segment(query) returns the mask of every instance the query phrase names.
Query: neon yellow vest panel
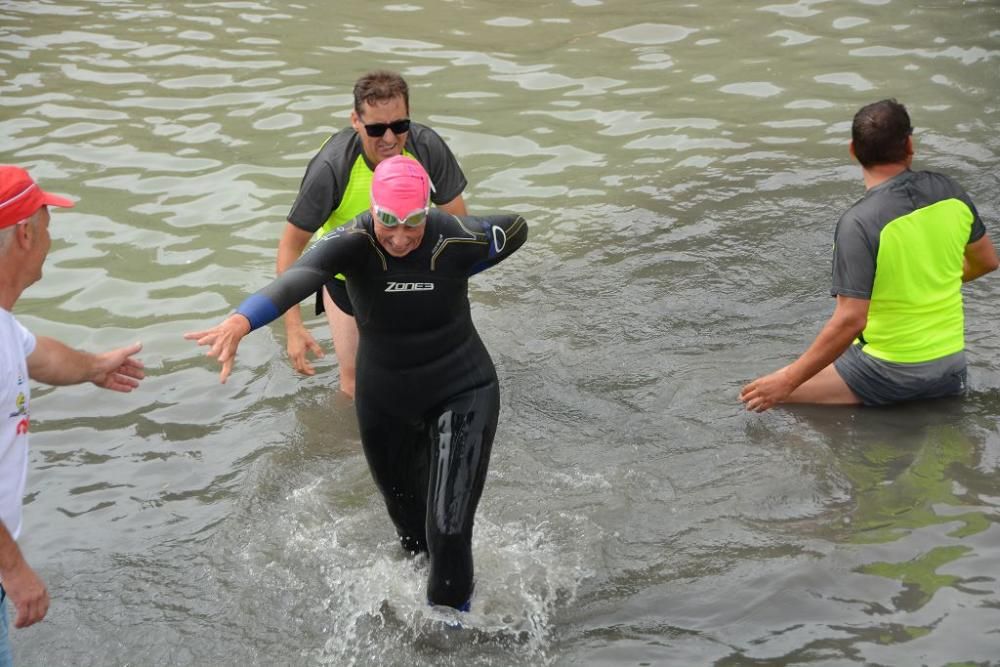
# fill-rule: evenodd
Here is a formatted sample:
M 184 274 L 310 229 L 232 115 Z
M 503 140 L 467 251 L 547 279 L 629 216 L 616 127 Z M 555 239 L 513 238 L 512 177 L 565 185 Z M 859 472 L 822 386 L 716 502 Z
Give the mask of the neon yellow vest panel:
M 891 362 L 918 363 L 953 354 L 964 349 L 964 316 L 961 289 L 964 251 L 969 239 L 974 217 L 967 205 L 958 199 L 945 199 L 893 220 L 884 227 L 880 235 L 875 277 L 866 327 L 863 332 L 865 354 Z M 941 224 L 941 220 L 958 219 L 961 224 Z
M 326 221 L 315 233 L 312 240 L 317 240 L 334 229 L 345 224 L 368 209 L 370 205 L 370 189 L 374 171 L 368 167 L 363 155 L 359 154 L 351 168 L 350 174 L 345 190 L 341 195 L 340 203 L 333 211 Z M 414 157 L 411 153 L 404 149 L 403 154 L 410 157 Z
M 312 242 L 316 241 L 323 236 L 336 228 L 345 224 L 368 209 L 370 205 L 370 189 L 373 176 L 373 170 L 369 168 L 363 154 L 359 154 L 351 168 L 350 174 L 345 190 L 342 194 L 339 205 L 333 211 L 326 221 L 313 235 Z M 410 157 L 414 157 L 411 153 L 404 149 L 403 154 Z M 335 278 L 345 280 L 344 274 L 337 274 Z

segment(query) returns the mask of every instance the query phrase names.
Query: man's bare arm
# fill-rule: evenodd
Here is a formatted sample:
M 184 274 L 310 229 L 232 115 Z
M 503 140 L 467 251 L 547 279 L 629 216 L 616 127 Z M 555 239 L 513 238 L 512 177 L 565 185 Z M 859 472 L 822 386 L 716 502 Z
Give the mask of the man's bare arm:
M 796 389 L 837 359 L 863 330 L 866 325 L 870 300 L 841 296 L 837 296 L 837 306 L 830 318 L 809 347 L 800 357 L 787 366 L 751 382 L 742 389 L 740 399 L 752 410 L 760 412 L 785 401 Z
M 306 357 L 307 350 L 317 356 L 323 356 L 323 350 L 308 331 L 304 325 L 300 307 L 296 305 L 286 311 L 284 318 L 287 342 L 287 352 L 294 369 L 307 375 L 313 375 L 315 370 Z M 302 229 L 287 221 L 278 246 L 276 269 L 277 275 L 281 275 L 297 261 L 314 234 Z
M 468 214 L 464 200 L 461 193 L 452 200 L 444 204 L 437 206 L 443 211 L 452 215 L 463 216 L 468 215 Z
M 43 582 L 25 560 L 17 544 L 2 521 L 0 521 L 0 579 L 8 596 L 14 604 L 17 612 L 15 623 L 15 627 L 20 628 L 27 627 L 43 619 L 49 607 L 49 595 Z
M 962 282 L 968 282 L 997 269 L 1000 263 L 996 250 L 988 235 L 984 234 L 980 239 L 966 246 L 964 257 Z

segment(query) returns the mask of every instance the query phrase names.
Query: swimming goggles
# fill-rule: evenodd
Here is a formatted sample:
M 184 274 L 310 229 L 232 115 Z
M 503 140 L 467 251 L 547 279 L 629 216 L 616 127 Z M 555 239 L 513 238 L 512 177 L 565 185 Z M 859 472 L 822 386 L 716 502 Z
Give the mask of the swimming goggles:
M 386 132 L 390 128 L 395 135 L 399 135 L 409 131 L 411 122 L 409 118 L 404 118 L 387 123 L 380 123 L 364 124 L 366 134 L 370 137 L 382 137 Z
M 429 206 L 413 210 L 402 218 L 393 212 L 373 202 L 372 205 L 375 217 L 382 225 L 390 228 L 395 227 L 401 223 L 410 228 L 415 228 L 425 224 L 429 210 Z

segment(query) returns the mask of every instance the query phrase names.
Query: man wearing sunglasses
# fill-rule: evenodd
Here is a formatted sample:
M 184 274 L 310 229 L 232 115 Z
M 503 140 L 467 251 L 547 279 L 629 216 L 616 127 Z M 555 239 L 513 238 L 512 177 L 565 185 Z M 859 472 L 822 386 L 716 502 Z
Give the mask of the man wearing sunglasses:
M 277 274 L 281 274 L 297 260 L 309 242 L 348 222 L 368 208 L 368 194 L 374 168 L 385 159 L 402 154 L 412 156 L 424 166 L 433 184 L 431 200 L 445 212 L 465 216 L 466 209 L 462 194 L 467 182 L 453 154 L 439 135 L 429 128 L 410 120 L 407 83 L 397 73 L 376 70 L 361 77 L 354 86 L 354 108 L 351 113 L 351 126 L 331 136 L 309 164 L 290 212 L 278 247 Z M 343 275 L 332 278 L 317 294 L 316 313 L 325 312 L 330 326 L 340 371 L 340 389 L 350 396 L 354 395 L 358 331 Z M 323 350 L 304 326 L 299 308 L 291 308 L 285 315 L 288 354 L 293 367 L 304 374 L 312 375 L 316 372 L 307 358 L 307 353 L 322 356 Z
M 430 568 L 427 595 L 429 602 L 468 611 L 473 589 L 472 535 L 474 515 L 483 489 L 499 412 L 499 391 L 495 367 L 472 322 L 468 294 L 468 276 L 501 262 L 525 243 L 528 225 L 519 215 L 453 216 L 428 208 L 429 180 L 419 163 L 404 155 L 383 161 L 375 168 L 369 211 L 323 237 L 275 281 L 244 301 L 233 315 L 209 330 L 186 334 L 222 363 L 221 382 L 230 375 L 239 342 L 245 335 L 280 316 L 338 272 L 345 274 L 360 331 L 356 407 L 364 453 L 404 549 L 428 553 Z

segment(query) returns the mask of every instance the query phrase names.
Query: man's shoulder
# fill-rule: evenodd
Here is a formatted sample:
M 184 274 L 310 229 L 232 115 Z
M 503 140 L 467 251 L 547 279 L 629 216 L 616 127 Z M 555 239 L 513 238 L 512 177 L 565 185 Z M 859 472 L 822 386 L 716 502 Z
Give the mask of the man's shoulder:
M 14 314 L 4 308 L 0 307 L 0 327 L 8 328 L 12 330 L 16 329 L 28 331 L 20 322 Z
M 439 159 L 445 153 L 446 145 L 443 139 L 434 129 L 420 123 L 412 122 L 410 127 L 406 149 L 411 152 L 422 162 L 426 159 Z
M 909 177 L 915 182 L 938 182 L 955 183 L 954 179 L 950 176 L 941 172 L 930 170 L 912 170 L 908 172 Z
M 857 200 L 841 214 L 838 225 L 843 226 L 848 224 L 859 225 L 872 221 L 872 217 L 876 215 L 880 204 L 879 198 L 871 196 L 871 193 L 867 193 Z
M 923 178 L 915 172 L 905 171 L 882 183 L 871 188 L 841 215 L 840 225 L 852 224 L 862 226 L 876 232 L 889 222 L 914 210 L 914 201 L 911 195 L 913 188 L 920 188 L 919 181 Z
M 429 126 L 415 121 L 411 121 L 409 132 L 409 137 L 413 143 L 423 143 L 443 141 L 438 132 Z
M 912 172 L 912 176 L 910 182 L 913 186 L 926 191 L 933 196 L 937 196 L 941 198 L 954 197 L 962 197 L 966 196 L 963 188 L 951 177 L 943 173 L 926 170 Z
M 943 200 L 954 199 L 970 203 L 968 196 L 958 183 L 948 175 L 932 171 L 911 171 L 907 170 L 890 180 L 871 189 L 844 212 L 838 222 L 838 233 L 846 233 L 850 227 L 859 228 L 869 235 L 878 235 L 886 225 Z
M 459 196 L 467 185 L 467 181 L 456 158 L 442 138 L 432 128 L 413 122 L 407 139 L 406 150 L 418 160 L 428 172 L 432 182 L 432 200 L 437 204 L 447 203 Z
M 897 217 L 921 210 L 947 200 L 958 200 L 971 207 L 972 202 L 965 190 L 951 176 L 935 171 L 912 171 L 908 170 L 892 181 L 871 199 L 883 208 L 895 213 Z
M 313 162 L 320 161 L 327 164 L 332 168 L 337 169 L 345 167 L 349 168 L 361 153 L 362 149 L 360 140 L 353 128 L 345 128 L 329 136 L 314 156 Z
M 3 346 L 12 350 L 17 349 L 17 356 L 24 355 L 29 355 L 34 348 L 36 340 L 34 334 L 21 324 L 12 313 L 0 307 L 0 333 L 3 339 Z

